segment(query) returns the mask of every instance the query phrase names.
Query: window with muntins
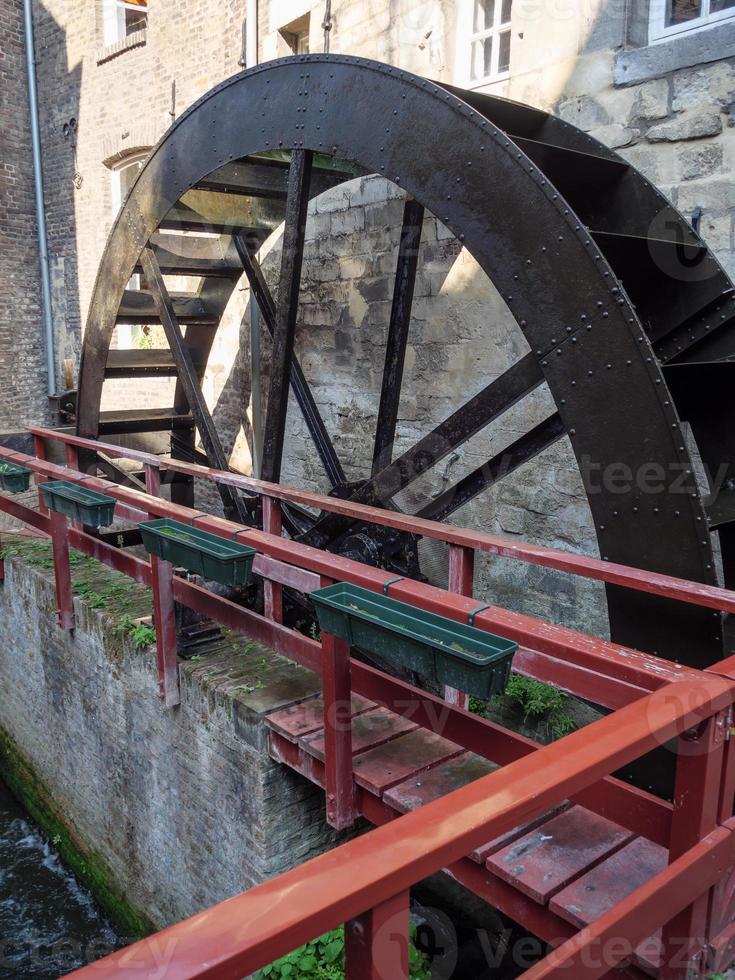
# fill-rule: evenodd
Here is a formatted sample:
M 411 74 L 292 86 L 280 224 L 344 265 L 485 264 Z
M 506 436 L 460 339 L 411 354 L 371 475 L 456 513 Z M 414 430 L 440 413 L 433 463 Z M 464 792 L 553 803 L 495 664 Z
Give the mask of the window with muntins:
M 651 42 L 665 40 L 681 34 L 685 34 L 730 18 L 735 18 L 735 0 L 650 0 L 650 15 L 649 34 Z
M 469 80 L 471 84 L 494 81 L 507 77 L 510 69 L 512 0 L 471 0 L 470 61 Z
M 104 43 L 108 46 L 123 40 L 130 35 L 146 28 L 148 11 L 148 0 L 104 0 Z

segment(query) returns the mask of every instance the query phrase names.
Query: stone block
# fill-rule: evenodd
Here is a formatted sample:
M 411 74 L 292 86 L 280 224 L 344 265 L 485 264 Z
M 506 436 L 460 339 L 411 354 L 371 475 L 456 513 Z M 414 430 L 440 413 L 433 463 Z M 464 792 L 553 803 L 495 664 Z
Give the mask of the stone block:
M 558 115 L 566 121 L 586 131 L 606 125 L 613 121 L 605 108 L 594 99 L 588 96 L 584 96 L 561 103 L 558 109 Z
M 691 70 L 679 72 L 673 76 L 672 87 L 672 110 L 680 111 L 706 104 L 712 105 L 716 103 L 727 105 L 735 99 L 735 68 L 732 63 L 725 61 Z
M 722 132 L 722 120 L 719 112 L 713 112 L 701 107 L 696 109 L 691 109 L 676 116 L 672 119 L 651 128 L 646 135 L 649 142 L 675 142 L 696 139 L 718 135 Z
M 612 149 L 628 146 L 636 142 L 640 136 L 640 129 L 632 129 L 616 123 L 600 127 L 590 130 L 590 135 Z
M 679 166 L 681 179 L 690 180 L 709 176 L 723 170 L 723 148 L 721 144 L 714 143 L 704 145 L 688 146 L 679 151 Z
M 647 83 L 637 88 L 630 114 L 631 120 L 641 119 L 648 120 L 656 120 L 666 118 L 670 111 L 669 105 L 671 96 L 669 79 L 658 79 Z

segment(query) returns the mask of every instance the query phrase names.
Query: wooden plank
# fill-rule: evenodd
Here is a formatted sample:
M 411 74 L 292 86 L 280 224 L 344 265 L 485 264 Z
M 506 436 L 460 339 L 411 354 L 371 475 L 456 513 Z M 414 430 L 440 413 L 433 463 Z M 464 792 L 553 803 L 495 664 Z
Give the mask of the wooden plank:
M 668 850 L 639 836 L 555 895 L 550 902 L 551 910 L 578 928 L 588 925 L 667 866 Z
M 524 822 L 518 826 L 497 837 L 473 851 L 470 856 L 473 861 L 484 864 L 491 855 L 499 851 L 521 837 L 526 835 L 559 814 L 570 808 L 571 804 L 568 800 L 561 803 L 533 819 Z
M 352 719 L 352 753 L 356 755 L 392 740 L 407 732 L 415 730 L 418 726 L 405 718 L 394 713 L 383 707 L 377 707 Z M 323 761 L 325 752 L 325 739 L 323 731 L 318 730 L 302 738 L 301 745 L 305 751 Z
M 424 729 L 417 729 L 392 741 L 363 753 L 355 758 L 353 764 L 355 781 L 361 786 L 374 794 L 379 795 L 413 775 L 428 769 L 459 754 L 464 750 L 458 745 Z
M 550 910 L 578 928 L 584 928 L 665 868 L 668 863 L 668 850 L 641 837 L 635 839 L 555 895 L 549 904 Z M 639 945 L 636 950 L 635 962 L 651 975 L 655 975 L 661 956 L 661 930 Z
M 548 821 L 533 831 L 491 856 L 485 864 L 488 869 L 540 903 L 545 904 L 559 891 L 589 868 L 597 864 L 632 839 L 633 835 L 622 827 L 579 806 L 575 806 Z
M 384 801 L 402 814 L 428 803 L 499 768 L 497 765 L 471 752 L 465 752 L 460 755 L 418 776 L 413 776 L 389 790 L 383 796 Z
M 310 700 L 270 714 L 266 720 L 268 725 L 280 735 L 292 742 L 298 741 L 304 736 L 320 730 L 323 726 L 323 697 L 319 695 Z M 375 703 L 353 693 L 351 698 L 352 714 L 354 716 L 377 707 Z
M 373 477 L 392 460 L 410 321 L 424 212 L 424 207 L 409 196 L 404 203 L 403 221 L 398 253 L 382 380 L 382 387 L 375 432 L 372 468 Z
M 282 250 L 275 332 L 273 338 L 270 385 L 263 441 L 262 479 L 278 482 L 280 477 L 295 329 L 298 304 L 312 157 L 311 151 L 295 149 L 292 154 L 288 180 L 288 192 Z

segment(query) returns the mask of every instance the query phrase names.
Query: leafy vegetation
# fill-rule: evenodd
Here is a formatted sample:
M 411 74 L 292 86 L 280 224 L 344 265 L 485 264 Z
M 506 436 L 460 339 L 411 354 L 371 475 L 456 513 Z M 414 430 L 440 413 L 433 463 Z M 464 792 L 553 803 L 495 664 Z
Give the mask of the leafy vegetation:
M 525 723 L 529 718 L 538 719 L 546 723 L 549 733 L 553 739 L 559 739 L 575 730 L 577 725 L 567 710 L 569 699 L 567 694 L 550 685 L 512 673 L 506 691 L 494 699 L 495 704 L 510 703 L 518 707 L 523 713 Z M 490 703 L 479 698 L 471 697 L 468 704 L 469 711 L 481 717 L 486 717 Z
M 129 616 L 124 616 L 115 628 L 115 632 L 119 634 L 121 633 L 130 637 L 135 648 L 140 649 L 150 646 L 156 641 L 156 630 L 151 626 L 144 623 L 136 622 Z
M 524 718 L 545 718 L 551 734 L 556 740 L 576 729 L 575 723 L 567 711 L 568 695 L 553 686 L 512 673 L 504 696 L 519 705 L 524 714 Z
M 256 980 L 280 980 L 285 977 L 294 980 L 344 980 L 344 931 L 341 927 L 312 941 L 265 967 L 255 975 Z M 409 963 L 411 980 L 430 980 L 431 974 L 427 957 L 411 941 L 409 945 Z M 412 930 L 412 941 L 416 933 Z

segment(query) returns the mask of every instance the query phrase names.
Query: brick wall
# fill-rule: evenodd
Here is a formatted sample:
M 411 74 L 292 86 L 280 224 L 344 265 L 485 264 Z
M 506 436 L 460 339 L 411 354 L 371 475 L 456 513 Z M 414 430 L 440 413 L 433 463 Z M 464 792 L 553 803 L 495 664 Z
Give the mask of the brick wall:
M 40 327 L 39 255 L 36 236 L 32 158 L 21 0 L 0 0 L 0 180 L 0 369 L 2 396 L 0 400 L 0 430 L 20 429 L 27 420 L 39 422 L 45 418 L 46 388 L 45 358 Z

